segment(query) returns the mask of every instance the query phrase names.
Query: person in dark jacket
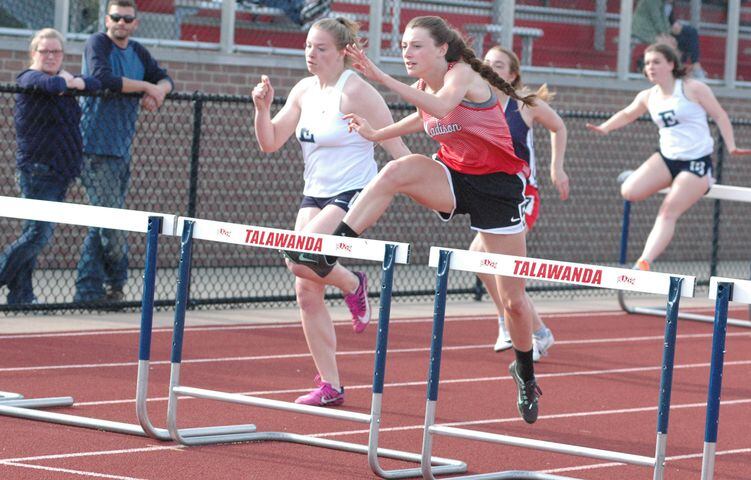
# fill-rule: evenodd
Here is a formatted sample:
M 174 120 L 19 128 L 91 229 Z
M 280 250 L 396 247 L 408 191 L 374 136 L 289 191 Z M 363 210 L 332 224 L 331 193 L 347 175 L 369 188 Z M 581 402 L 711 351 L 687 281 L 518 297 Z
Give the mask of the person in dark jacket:
M 62 202 L 71 183 L 80 174 L 82 162 L 82 142 L 79 123 L 81 115 L 81 110 L 75 98 L 69 95 L 63 95 L 68 89 L 93 90 L 100 88 L 100 82 L 92 77 L 80 77 L 74 76 L 62 69 L 64 41 L 62 35 L 54 29 L 46 28 L 36 33 L 30 43 L 31 66 L 17 76 L 17 84 L 23 88 L 37 90 L 17 94 L 14 114 L 17 142 L 16 160 L 18 182 L 23 198 Z M 7 304 L 30 304 L 36 301 L 32 284 L 32 274 L 37 262 L 37 256 L 50 240 L 54 227 L 53 223 L 29 220 L 24 225 L 21 236 L 6 248 L 0 256 L 0 285 L 8 286 Z
M 91 205 L 123 209 L 130 178 L 130 149 L 135 130 L 139 107 L 138 97 L 118 97 L 112 98 L 86 98 L 83 104 L 82 130 L 84 151 L 84 166 L 81 178 Z M 87 41 L 84 49 L 83 72 L 100 80 L 103 88 L 113 92 L 142 93 L 140 105 L 149 111 L 157 110 L 173 87 L 172 80 L 140 43 L 130 39 L 138 24 L 135 2 L 131 0 L 110 0 L 107 5 L 106 32 L 95 33 Z M 75 302 L 118 301 L 123 299 L 128 267 L 128 248 L 126 231 L 90 227 L 77 268 Z

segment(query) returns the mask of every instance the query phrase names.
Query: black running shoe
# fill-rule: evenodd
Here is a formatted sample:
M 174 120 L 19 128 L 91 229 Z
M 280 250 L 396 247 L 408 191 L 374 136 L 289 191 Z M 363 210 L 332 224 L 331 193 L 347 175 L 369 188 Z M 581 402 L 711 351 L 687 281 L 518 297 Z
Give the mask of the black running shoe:
M 538 414 L 538 398 L 542 395 L 542 391 L 538 386 L 535 379 L 524 382 L 518 373 L 516 367 L 516 360 L 509 365 L 509 371 L 516 384 L 518 393 L 517 396 L 517 407 L 521 416 L 527 423 L 532 424 L 537 420 Z

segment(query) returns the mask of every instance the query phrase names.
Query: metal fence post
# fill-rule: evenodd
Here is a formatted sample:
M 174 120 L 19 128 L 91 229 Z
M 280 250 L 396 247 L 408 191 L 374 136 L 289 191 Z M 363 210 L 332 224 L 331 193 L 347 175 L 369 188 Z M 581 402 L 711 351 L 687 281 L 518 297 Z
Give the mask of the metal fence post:
M 220 48 L 223 53 L 231 53 L 234 49 L 235 28 L 236 10 L 236 0 L 223 0 L 221 10 Z
M 620 16 L 619 23 L 618 51 L 617 62 L 617 76 L 619 80 L 626 80 L 628 76 L 631 57 L 631 28 L 633 13 L 633 0 L 621 0 Z
M 65 37 L 69 29 L 70 7 L 70 0 L 55 0 L 54 23 L 54 28 L 60 32 Z
M 714 200 L 713 205 L 712 245 L 711 249 L 710 270 L 710 276 L 716 276 L 719 259 L 719 241 L 721 217 L 721 207 L 722 205 L 720 200 Z M 718 146 L 717 157 L 716 180 L 718 184 L 721 184 L 723 168 L 725 157 L 725 151 L 723 137 L 719 134 L 717 142 Z
M 734 88 L 736 81 L 738 56 L 739 36 L 740 8 L 740 0 L 728 0 L 727 31 L 725 57 L 724 81 L 727 88 Z
M 187 217 L 196 217 L 198 181 L 198 174 L 200 155 L 200 148 L 202 121 L 203 116 L 202 111 L 204 100 L 203 96 L 198 92 L 194 92 L 193 97 L 193 127 L 191 147 L 190 176 L 189 188 L 188 209 Z
M 368 36 L 367 55 L 372 59 L 375 64 L 380 64 L 381 58 L 382 30 L 384 4 L 383 0 L 371 0 L 370 2 L 369 19 Z

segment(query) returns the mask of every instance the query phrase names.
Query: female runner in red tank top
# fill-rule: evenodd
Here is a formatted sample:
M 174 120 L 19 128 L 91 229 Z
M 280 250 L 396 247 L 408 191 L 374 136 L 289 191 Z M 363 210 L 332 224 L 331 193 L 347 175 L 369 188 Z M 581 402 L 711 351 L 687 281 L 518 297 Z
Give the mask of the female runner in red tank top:
M 410 87 L 379 70 L 357 46 L 347 47 L 354 68 L 371 81 L 382 84 L 416 106 L 418 111 L 391 125 L 375 130 L 361 116 L 348 114 L 351 128 L 367 139 L 378 141 L 423 130 L 440 144 L 439 152 L 432 157 L 414 154 L 392 161 L 370 182 L 334 234 L 357 236 L 377 221 L 397 194 L 405 194 L 420 204 L 434 210 L 446 221 L 456 214 L 469 213 L 472 229 L 479 232 L 489 252 L 522 256 L 526 254 L 525 228 L 523 206 L 528 164 L 515 156 L 511 137 L 502 110 L 490 85 L 525 103 L 533 103 L 534 96 L 520 98 L 512 86 L 504 81 L 469 49 L 460 34 L 439 17 L 430 16 L 413 18 L 406 27 L 401 44 L 403 59 L 409 76 L 419 80 Z M 532 306 L 525 293 L 524 279 L 497 276 L 496 280 L 510 328 L 516 359 L 508 368 L 518 388 L 517 407 L 525 421 L 532 423 L 537 419 L 539 389 L 535 381 L 532 357 Z

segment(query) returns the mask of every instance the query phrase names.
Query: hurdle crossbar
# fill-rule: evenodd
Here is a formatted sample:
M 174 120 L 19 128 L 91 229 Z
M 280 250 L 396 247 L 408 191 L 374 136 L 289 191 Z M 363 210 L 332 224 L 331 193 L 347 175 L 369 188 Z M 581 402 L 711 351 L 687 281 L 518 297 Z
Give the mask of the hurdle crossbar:
M 717 439 L 719 427 L 719 413 L 721 401 L 721 391 L 728 320 L 728 305 L 730 301 L 740 302 L 746 304 L 751 304 L 751 281 L 720 277 L 710 277 L 709 298 L 715 300 L 715 310 L 709 380 L 701 474 L 701 480 L 713 480 L 714 476 Z
M 14 417 L 139 436 L 147 436 L 164 441 L 170 441 L 171 437 L 167 429 L 154 427 L 148 416 L 147 406 L 149 363 L 151 340 L 158 241 L 159 235 L 173 235 L 178 220 L 175 215 L 48 201 L 0 196 L 0 211 L 5 217 L 120 230 L 146 234 L 147 238 L 140 328 L 138 372 L 136 382 L 136 413 L 139 423 L 135 424 L 36 410 L 40 408 L 69 407 L 74 405 L 73 397 L 25 398 L 20 394 L 4 392 L 0 395 L 0 414 Z M 251 425 L 239 430 L 237 426 L 187 430 L 182 433 L 188 436 L 244 431 L 255 427 Z
M 708 199 L 749 203 L 751 196 L 751 188 L 714 184 L 703 198 Z M 625 200 L 622 227 L 620 254 L 620 262 L 621 266 L 626 266 L 630 218 L 631 202 Z M 624 291 L 618 290 L 618 301 L 622 310 L 630 314 L 640 314 L 658 316 L 665 316 L 665 309 L 651 307 L 631 306 L 627 304 Z M 712 316 L 686 312 L 679 312 L 679 318 L 687 320 L 709 323 L 713 323 L 716 319 Z M 733 318 L 727 318 L 728 325 L 751 328 L 751 321 Z M 670 189 L 666 188 L 657 192 L 665 195 L 669 193 Z M 751 315 L 751 308 L 748 313 Z
M 408 478 L 422 475 L 423 467 L 386 470 L 381 467 L 378 457 L 384 457 L 418 463 L 423 462 L 423 455 L 378 447 L 378 436 L 380 427 L 392 284 L 395 264 L 409 262 L 409 244 L 340 237 L 180 217 L 177 230 L 181 235 L 181 253 L 176 301 L 167 420 L 168 429 L 174 439 L 185 445 L 201 445 L 245 441 L 282 441 L 366 454 L 371 469 L 382 478 Z M 265 248 L 293 250 L 302 252 L 382 262 L 381 294 L 374 370 L 373 391 L 370 414 L 303 405 L 271 399 L 185 386 L 180 383 L 185 314 L 189 293 L 193 239 L 198 239 Z M 286 432 L 257 432 L 242 434 L 212 435 L 185 437 L 178 428 L 178 395 L 235 403 L 368 424 L 370 433 L 367 445 L 345 442 Z M 464 473 L 467 464 L 456 460 L 433 457 L 427 460 L 431 465 L 428 469 L 437 474 Z
M 694 277 L 557 261 L 436 247 L 431 247 L 429 265 L 437 269 L 433 332 L 432 338 L 423 439 L 423 459 L 430 458 L 434 435 L 441 435 L 607 460 L 653 468 L 653 479 L 663 479 L 674 358 L 677 329 L 677 316 L 680 296 L 693 297 L 695 292 L 695 281 Z M 663 361 L 657 424 L 657 437 L 654 457 L 497 434 L 435 424 L 448 279 L 450 269 L 473 272 L 604 288 L 626 290 L 668 296 Z M 535 479 L 554 480 L 570 478 L 530 471 L 502 471 L 453 478 L 470 479 Z M 429 468 L 423 468 L 423 478 L 434 478 Z

